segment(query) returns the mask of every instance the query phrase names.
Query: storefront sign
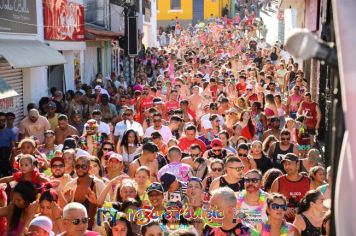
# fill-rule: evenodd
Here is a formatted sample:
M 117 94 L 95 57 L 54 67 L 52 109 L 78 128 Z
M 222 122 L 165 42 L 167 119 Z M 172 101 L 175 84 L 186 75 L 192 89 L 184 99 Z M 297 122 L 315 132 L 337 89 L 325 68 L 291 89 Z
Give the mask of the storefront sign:
M 84 9 L 83 5 L 76 2 L 72 0 L 45 0 L 44 3 L 44 19 L 45 39 L 50 40 L 64 40 L 73 41 L 84 40 Z
M 6 110 L 10 108 L 13 108 L 14 104 L 14 97 L 8 97 L 10 98 L 0 99 L 0 109 L 1 111 Z
M 13 33 L 20 33 L 37 34 L 37 23 L 36 4 L 36 0 L 0 0 L 0 32 Z

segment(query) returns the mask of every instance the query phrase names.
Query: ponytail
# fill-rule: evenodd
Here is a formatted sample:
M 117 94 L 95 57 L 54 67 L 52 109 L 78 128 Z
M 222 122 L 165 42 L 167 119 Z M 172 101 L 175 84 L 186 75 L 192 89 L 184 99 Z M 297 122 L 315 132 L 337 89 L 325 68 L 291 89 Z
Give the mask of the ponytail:
M 300 214 L 301 214 L 309 209 L 311 205 L 311 203 L 316 201 L 322 193 L 318 190 L 309 190 L 305 195 L 300 201 L 297 213 Z

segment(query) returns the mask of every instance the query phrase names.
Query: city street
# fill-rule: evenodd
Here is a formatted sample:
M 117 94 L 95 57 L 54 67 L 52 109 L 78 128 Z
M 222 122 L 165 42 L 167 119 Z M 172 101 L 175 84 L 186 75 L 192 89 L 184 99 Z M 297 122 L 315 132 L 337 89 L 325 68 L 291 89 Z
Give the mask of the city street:
M 348 236 L 356 235 L 355 223 L 356 211 L 355 194 L 356 146 L 352 144 L 356 141 L 355 109 L 352 105 L 356 86 L 354 61 L 356 32 L 353 26 L 356 2 L 342 0 L 291 0 L 223 0 L 215 1 L 193 0 L 118 0 L 108 1 L 86 0 L 22 0 L 18 1 L 0 1 L 0 236 L 55 236 L 266 236 L 273 235 Z

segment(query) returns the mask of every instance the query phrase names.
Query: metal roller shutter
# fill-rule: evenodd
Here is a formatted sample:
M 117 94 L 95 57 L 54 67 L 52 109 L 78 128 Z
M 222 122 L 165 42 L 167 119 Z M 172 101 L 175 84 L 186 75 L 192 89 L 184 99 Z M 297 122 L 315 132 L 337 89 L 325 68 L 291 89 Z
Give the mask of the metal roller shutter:
M 14 103 L 13 107 L 6 110 L 5 112 L 11 112 L 15 113 L 16 116 L 15 125 L 18 125 L 23 118 L 24 117 L 23 98 L 23 76 L 22 69 L 16 69 L 12 68 L 6 60 L 5 58 L 1 57 L 0 58 L 0 78 L 8 83 L 19 95 L 19 96 L 14 97 Z

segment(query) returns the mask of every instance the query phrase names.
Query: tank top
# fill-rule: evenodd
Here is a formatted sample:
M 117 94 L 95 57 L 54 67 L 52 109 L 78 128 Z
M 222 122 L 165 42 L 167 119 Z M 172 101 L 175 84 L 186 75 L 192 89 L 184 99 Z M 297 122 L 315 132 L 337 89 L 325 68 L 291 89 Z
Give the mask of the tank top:
M 279 190 L 278 192 L 284 195 L 288 200 L 288 207 L 293 208 L 297 210 L 300 201 L 309 190 L 310 188 L 310 179 L 307 177 L 303 175 L 301 176 L 300 180 L 296 181 L 291 181 L 287 179 L 286 175 L 282 175 L 284 176 L 279 177 Z M 288 222 L 292 222 L 295 218 L 289 218 L 285 217 Z
M 294 146 L 295 145 L 291 143 L 288 149 L 286 150 L 281 150 L 280 146 L 280 142 L 277 142 L 275 148 L 275 149 L 273 153 L 271 159 L 272 157 L 272 163 L 274 168 L 277 168 L 281 170 L 281 171 L 285 171 L 284 170 L 283 166 L 281 162 L 285 154 L 289 153 L 293 153 Z
M 319 227 L 315 227 L 304 214 L 301 214 L 302 217 L 305 222 L 306 228 L 302 231 L 301 232 L 301 236 L 320 236 L 321 234 L 321 228 Z
M 243 190 L 244 185 L 240 183 L 242 182 L 241 180 L 235 183 L 229 184 L 224 177 L 221 177 L 220 179 L 220 183 L 219 187 L 228 187 L 234 191 L 234 192 L 238 192 Z
M 307 117 L 306 124 L 308 129 L 315 129 L 315 126 L 317 122 L 317 117 L 316 106 L 317 104 L 315 102 L 309 103 L 304 102 L 303 101 L 301 110 L 304 112 L 305 111 L 307 111 Z

